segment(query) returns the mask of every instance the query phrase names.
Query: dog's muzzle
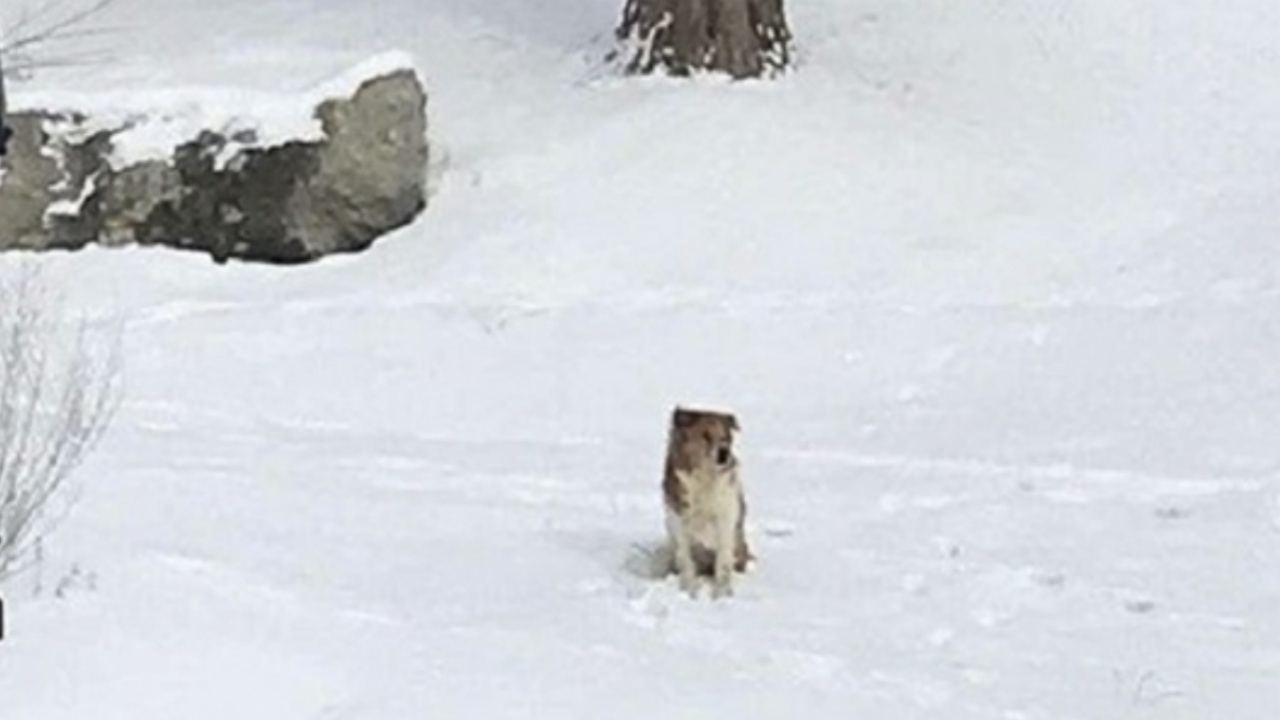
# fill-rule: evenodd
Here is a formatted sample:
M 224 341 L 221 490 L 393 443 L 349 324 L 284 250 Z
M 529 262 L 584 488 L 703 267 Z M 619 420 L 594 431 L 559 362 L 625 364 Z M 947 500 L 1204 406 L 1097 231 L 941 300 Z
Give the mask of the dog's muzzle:
M 729 465 L 733 459 L 732 454 L 730 449 L 726 447 L 717 448 L 716 455 L 716 463 L 723 466 Z

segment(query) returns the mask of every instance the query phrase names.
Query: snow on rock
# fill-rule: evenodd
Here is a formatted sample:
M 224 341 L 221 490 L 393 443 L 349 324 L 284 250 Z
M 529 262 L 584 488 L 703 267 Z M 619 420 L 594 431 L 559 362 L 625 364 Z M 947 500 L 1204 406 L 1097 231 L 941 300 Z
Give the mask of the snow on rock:
M 370 57 L 334 78 L 325 81 L 318 86 L 304 91 L 300 93 L 311 100 L 312 106 L 319 105 L 322 101 L 349 97 L 355 94 L 360 86 L 372 79 L 391 75 L 403 71 L 421 74 L 412 55 L 402 50 L 393 50 Z
M 324 137 L 315 109 L 322 101 L 351 97 L 363 83 L 404 70 L 419 74 L 413 59 L 406 51 L 391 51 L 374 55 L 315 87 L 283 91 L 263 91 L 231 86 L 146 87 L 98 92 L 30 92 L 19 95 L 22 108 L 40 107 L 58 114 L 83 116 L 80 122 L 65 127 L 66 138 L 73 141 L 101 132 L 112 132 L 111 162 L 115 167 L 171 158 L 174 148 L 207 130 L 235 140 L 235 149 L 276 145 L 294 140 L 317 141 Z

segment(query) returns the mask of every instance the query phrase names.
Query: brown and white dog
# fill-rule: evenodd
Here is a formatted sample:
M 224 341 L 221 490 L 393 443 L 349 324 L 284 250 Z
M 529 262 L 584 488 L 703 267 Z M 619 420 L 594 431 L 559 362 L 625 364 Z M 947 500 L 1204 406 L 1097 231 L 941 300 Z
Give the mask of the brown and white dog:
M 681 589 L 697 596 L 699 575 L 711 575 L 714 598 L 732 594 L 732 571 L 743 572 L 752 557 L 746 543 L 744 528 L 746 505 L 736 456 L 733 451 L 734 432 L 739 428 L 736 416 L 726 413 L 676 407 L 672 413 L 663 483 L 667 528 L 674 569 L 678 576 Z

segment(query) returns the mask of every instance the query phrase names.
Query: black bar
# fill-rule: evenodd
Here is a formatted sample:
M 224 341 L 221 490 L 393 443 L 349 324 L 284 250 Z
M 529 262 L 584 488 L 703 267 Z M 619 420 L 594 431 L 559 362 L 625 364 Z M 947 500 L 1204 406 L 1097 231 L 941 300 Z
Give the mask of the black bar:
M 12 133 L 11 128 L 7 125 L 6 118 L 7 109 L 6 108 L 3 67 L 0 65 L 0 158 L 6 154 L 8 141 Z M 2 638 L 2 626 L 0 626 L 0 638 Z

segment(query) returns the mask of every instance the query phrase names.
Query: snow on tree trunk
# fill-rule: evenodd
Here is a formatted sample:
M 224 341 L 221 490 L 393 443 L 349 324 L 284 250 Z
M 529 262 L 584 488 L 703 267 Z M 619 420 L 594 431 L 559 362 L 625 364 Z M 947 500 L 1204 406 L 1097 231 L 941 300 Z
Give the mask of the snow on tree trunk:
M 650 73 L 660 69 L 675 75 L 686 75 L 699 71 L 721 71 L 739 79 L 779 73 L 790 63 L 790 33 L 786 23 L 782 0 L 627 0 L 617 34 L 624 45 L 622 52 L 627 71 L 634 73 Z

